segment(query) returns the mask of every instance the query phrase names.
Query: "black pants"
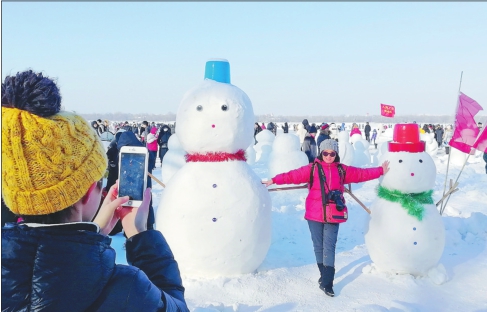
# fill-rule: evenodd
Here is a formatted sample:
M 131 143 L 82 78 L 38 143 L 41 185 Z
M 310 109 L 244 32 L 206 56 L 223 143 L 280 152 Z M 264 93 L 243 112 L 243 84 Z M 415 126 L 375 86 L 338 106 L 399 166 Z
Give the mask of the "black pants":
M 168 150 L 168 148 L 166 147 L 159 147 L 159 157 L 162 165 L 163 159 Z

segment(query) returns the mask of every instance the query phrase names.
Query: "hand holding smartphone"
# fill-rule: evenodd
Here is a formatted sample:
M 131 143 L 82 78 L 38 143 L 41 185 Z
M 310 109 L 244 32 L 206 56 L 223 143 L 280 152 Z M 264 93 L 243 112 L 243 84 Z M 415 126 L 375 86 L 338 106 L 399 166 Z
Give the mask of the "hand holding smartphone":
M 139 207 L 142 202 L 144 192 L 147 186 L 148 160 L 148 151 L 146 147 L 132 146 L 123 146 L 120 151 L 119 158 L 119 170 L 118 193 L 118 197 L 129 196 L 129 201 L 123 204 L 123 206 Z

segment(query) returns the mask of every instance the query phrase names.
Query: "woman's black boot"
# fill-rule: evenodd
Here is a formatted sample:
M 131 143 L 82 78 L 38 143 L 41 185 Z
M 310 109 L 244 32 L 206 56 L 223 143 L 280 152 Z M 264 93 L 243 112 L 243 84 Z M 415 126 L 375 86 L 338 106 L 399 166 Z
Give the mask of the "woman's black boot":
M 318 281 L 318 284 L 322 284 L 321 283 L 323 276 L 323 271 L 324 267 L 323 263 L 317 263 L 320 273 L 320 277 Z
M 322 279 L 321 277 L 320 289 L 324 291 L 326 295 L 331 296 L 329 297 L 334 297 L 333 284 L 335 272 L 335 268 L 330 266 L 323 266 L 321 273 Z

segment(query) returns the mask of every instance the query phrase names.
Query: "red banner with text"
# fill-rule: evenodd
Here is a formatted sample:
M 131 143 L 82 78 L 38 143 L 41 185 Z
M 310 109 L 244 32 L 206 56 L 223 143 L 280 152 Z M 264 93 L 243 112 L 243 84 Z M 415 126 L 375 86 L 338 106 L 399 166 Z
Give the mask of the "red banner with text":
M 383 104 L 381 104 L 381 115 L 387 117 L 394 117 L 395 113 L 395 107 L 391 105 Z

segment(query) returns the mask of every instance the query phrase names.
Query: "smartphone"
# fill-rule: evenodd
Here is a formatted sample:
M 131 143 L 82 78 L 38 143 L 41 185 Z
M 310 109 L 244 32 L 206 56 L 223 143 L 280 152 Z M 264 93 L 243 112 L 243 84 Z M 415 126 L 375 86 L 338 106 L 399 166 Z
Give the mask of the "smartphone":
M 144 191 L 147 187 L 148 163 L 149 154 L 146 147 L 130 146 L 123 146 L 120 151 L 119 158 L 119 174 L 118 197 L 129 196 L 129 200 L 123 206 L 139 207 L 142 203 Z

